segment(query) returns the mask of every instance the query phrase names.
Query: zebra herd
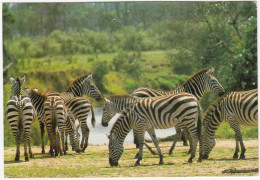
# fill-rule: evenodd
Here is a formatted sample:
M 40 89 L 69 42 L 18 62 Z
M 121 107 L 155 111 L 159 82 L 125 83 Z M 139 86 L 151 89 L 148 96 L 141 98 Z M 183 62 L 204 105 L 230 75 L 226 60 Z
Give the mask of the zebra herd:
M 150 135 L 159 155 L 159 164 L 163 164 L 163 156 L 155 133 L 155 129 L 166 129 L 172 127 L 176 128 L 176 137 L 168 153 L 172 154 L 177 141 L 181 138 L 183 132 L 188 135 L 190 144 L 190 156 L 188 160 L 190 164 L 195 156 L 197 145 L 199 148 L 199 155 L 198 162 L 208 158 L 209 154 L 215 145 L 215 132 L 222 121 L 227 121 L 235 132 L 236 147 L 233 158 L 238 158 L 239 144 L 241 148 L 240 159 L 244 159 L 246 150 L 244 146 L 240 129 L 240 125 L 251 126 L 258 126 L 258 89 L 239 92 L 232 92 L 225 95 L 224 89 L 217 79 L 213 75 L 215 69 L 202 69 L 189 78 L 184 84 L 179 86 L 173 91 L 169 92 L 165 92 L 143 87 L 137 89 L 130 95 L 111 95 L 104 98 L 98 89 L 92 81 L 92 75 L 84 75 L 74 80 L 64 92 L 47 91 L 41 94 L 37 88 L 25 88 L 28 96 L 25 96 L 22 86 L 25 80 L 25 76 L 21 79 L 10 78 L 12 85 L 11 89 L 12 93 L 7 105 L 7 119 L 11 126 L 16 141 L 17 147 L 15 160 L 19 161 L 20 150 L 19 149 L 21 134 L 24 131 L 24 150 L 25 160 L 28 161 L 27 145 L 28 145 L 30 157 L 33 157 L 30 144 L 30 127 L 37 115 L 40 124 L 42 143 L 42 153 L 45 153 L 44 144 L 44 128 L 46 127 L 50 143 L 50 152 L 51 156 L 64 155 L 68 149 L 67 142 L 67 136 L 69 136 L 72 149 L 77 152 L 84 152 L 88 145 L 89 129 L 87 125 L 87 118 L 90 111 L 92 112 L 92 116 L 91 123 L 94 128 L 96 122 L 93 107 L 90 101 L 82 97 L 84 95 L 91 97 L 98 101 L 104 99 L 104 105 L 102 118 L 101 122 L 102 126 L 107 127 L 109 122 L 116 113 L 121 113 L 112 127 L 108 135 L 109 141 L 109 162 L 111 166 L 118 166 L 118 162 L 124 150 L 123 145 L 124 140 L 128 133 L 133 129 L 134 135 L 134 142 L 139 150 L 135 157 L 137 160 L 135 165 L 140 165 L 140 162 L 143 158 L 143 148 L 144 144 L 153 154 L 157 154 L 152 149 L 144 140 L 144 135 L 146 131 Z M 199 99 L 207 92 L 211 92 L 220 96 L 203 114 Z M 80 142 L 78 130 L 80 125 L 82 132 L 81 144 Z M 78 118 L 79 126 L 74 124 Z

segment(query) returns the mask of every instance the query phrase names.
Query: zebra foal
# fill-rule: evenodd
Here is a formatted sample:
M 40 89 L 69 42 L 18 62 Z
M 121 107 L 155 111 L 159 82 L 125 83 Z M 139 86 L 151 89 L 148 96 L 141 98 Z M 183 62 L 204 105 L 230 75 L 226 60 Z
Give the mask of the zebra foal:
M 216 144 L 215 137 L 215 132 L 220 124 L 224 121 L 229 122 L 230 126 L 235 132 L 236 147 L 234 153 L 233 158 L 238 158 L 239 148 L 240 143 L 241 150 L 240 159 L 245 159 L 245 153 L 246 149 L 243 142 L 241 133 L 240 129 L 241 125 L 248 126 L 258 126 L 258 90 L 256 89 L 254 90 L 245 91 L 237 92 L 232 92 L 224 96 L 219 98 L 214 102 L 211 105 L 207 110 L 204 116 L 203 121 L 203 129 L 202 142 L 203 146 L 202 151 L 202 158 L 207 159 L 211 151 Z
M 24 151 L 25 161 L 29 161 L 29 160 L 27 149 L 27 145 L 29 149 L 30 158 L 34 157 L 33 156 L 30 143 L 30 127 L 33 122 L 34 122 L 35 118 L 35 111 L 30 98 L 24 95 L 23 88 L 22 90 L 22 85 L 25 81 L 25 76 L 20 80 L 18 77 L 16 80 L 10 76 L 10 80 L 12 84 L 11 90 L 12 90 L 11 96 L 7 103 L 6 114 L 7 120 L 11 127 L 16 143 L 16 152 L 15 161 L 19 161 L 20 157 L 20 142 L 22 133 L 23 133 L 24 149 Z
M 110 132 L 109 139 L 109 162 L 111 166 L 118 166 L 118 162 L 123 152 L 123 143 L 126 136 L 130 131 L 132 129 L 136 130 L 138 143 L 141 145 L 139 147 L 138 158 L 135 165 L 139 165 L 143 155 L 144 135 L 145 131 L 147 131 L 151 137 L 156 147 L 159 154 L 160 159 L 159 164 L 163 164 L 163 156 L 159 147 L 158 143 L 154 129 L 166 129 L 177 125 L 182 128 L 187 130 L 191 137 L 191 142 L 192 150 L 191 155 L 188 162 L 192 163 L 192 160 L 195 156 L 196 149 L 200 134 L 201 126 L 201 108 L 199 103 L 197 99 L 193 95 L 186 93 L 182 93 L 174 95 L 161 96 L 149 98 L 137 99 L 137 101 L 132 108 L 127 108 L 120 116 L 116 121 L 113 126 Z M 198 119 L 198 125 L 196 120 L 196 119 Z

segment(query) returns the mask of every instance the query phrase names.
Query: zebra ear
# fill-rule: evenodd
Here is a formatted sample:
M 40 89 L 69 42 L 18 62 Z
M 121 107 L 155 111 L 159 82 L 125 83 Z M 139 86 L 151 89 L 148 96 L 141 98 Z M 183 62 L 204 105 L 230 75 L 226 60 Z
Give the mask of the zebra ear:
M 9 78 L 12 84 L 14 84 L 16 81 L 11 75 L 10 78 Z
M 25 74 L 21 79 L 21 80 L 22 85 L 25 81 Z
M 37 87 L 36 88 L 35 86 L 34 91 L 38 92 L 39 91 Z
M 106 103 L 110 103 L 112 101 L 108 100 L 110 99 L 104 98 Z
M 208 70 L 208 74 L 213 74 L 215 70 L 215 68 L 212 68 Z
M 108 132 L 108 134 L 106 134 L 108 138 L 109 140 L 111 135 L 109 133 Z
M 25 87 L 25 90 L 28 95 L 30 93 L 30 89 L 27 87 Z

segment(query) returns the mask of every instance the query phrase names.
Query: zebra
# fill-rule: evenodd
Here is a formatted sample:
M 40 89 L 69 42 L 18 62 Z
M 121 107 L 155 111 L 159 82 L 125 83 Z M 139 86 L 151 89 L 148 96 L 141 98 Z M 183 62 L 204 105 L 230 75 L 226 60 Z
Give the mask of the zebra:
M 182 85 L 178 86 L 175 90 L 168 92 L 157 90 L 155 90 L 151 88 L 142 87 L 137 89 L 131 94 L 132 96 L 141 98 L 148 97 L 152 97 L 164 95 L 175 94 L 183 92 L 185 92 L 193 94 L 198 100 L 207 92 L 212 92 L 219 95 L 220 96 L 222 96 L 225 92 L 223 87 L 219 82 L 213 75 L 214 71 L 215 71 L 213 68 L 209 69 L 206 68 L 199 71 L 192 76 Z M 169 155 L 171 155 L 173 151 L 178 140 L 182 137 L 185 146 L 187 143 L 185 136 L 181 136 L 181 130 L 178 126 L 174 128 L 176 129 L 176 137 L 169 151 Z M 138 148 L 138 145 L 135 139 L 135 130 L 134 133 L 134 141 Z M 150 151 L 151 149 L 146 143 L 146 145 Z M 152 151 L 151 152 L 154 154 Z
M 199 138 L 200 140 L 201 124 L 201 108 L 199 103 L 196 97 L 191 94 L 187 93 L 179 93 L 181 94 L 172 95 L 160 96 L 148 98 L 138 99 L 134 106 L 129 108 L 129 107 L 124 111 L 121 114 L 114 124 L 108 136 L 109 138 L 109 162 L 111 166 L 118 166 L 118 162 L 123 152 L 123 142 L 126 136 L 131 129 L 135 129 L 137 134 L 137 139 L 140 144 L 139 148 L 138 157 L 135 165 L 140 165 L 140 162 L 142 159 L 144 140 L 144 134 L 146 130 L 151 137 L 157 149 L 160 159 L 159 164 L 163 164 L 163 156 L 159 147 L 158 143 L 154 129 L 166 129 L 177 125 L 184 129 L 187 129 L 189 134 L 191 135 L 191 142 L 192 150 L 191 155 L 188 161 L 190 164 L 195 156 L 196 149 Z
M 36 88 L 34 89 L 30 88 L 26 88 L 26 91 L 29 96 L 32 100 L 32 103 L 35 108 L 36 109 L 39 121 L 44 125 L 46 124 L 45 113 L 44 109 L 45 107 L 45 101 L 47 98 L 56 95 L 58 99 L 59 98 L 59 94 L 54 92 L 48 92 L 50 93 L 49 96 L 43 93 L 38 92 L 38 89 Z M 75 117 L 70 110 L 66 107 L 66 103 L 65 106 L 65 108 L 67 115 L 64 123 L 65 129 L 64 129 L 66 134 L 69 134 L 71 142 L 71 144 L 73 148 L 76 152 L 80 152 L 79 143 L 79 138 L 74 124 L 75 120 Z M 44 142 L 42 139 L 42 150 L 44 150 Z M 44 134 L 41 134 L 43 140 Z M 62 151 L 66 153 L 66 149 L 65 147 L 65 151 L 64 150 Z M 53 93 L 53 95 L 50 94 Z M 62 132 L 61 132 L 62 134 L 64 133 Z M 53 147 L 50 148 L 53 149 Z M 52 153 L 52 151 L 49 152 Z
M 12 77 L 10 77 L 10 80 L 12 84 L 11 91 L 11 96 L 7 103 L 6 116 L 7 120 L 11 127 L 16 143 L 16 152 L 15 161 L 19 161 L 20 157 L 20 142 L 22 133 L 23 133 L 24 149 L 24 151 L 25 161 L 29 161 L 29 159 L 27 149 L 27 145 L 29 150 L 30 158 L 33 158 L 30 141 L 31 141 L 30 136 L 30 128 L 31 124 L 35 121 L 35 110 L 29 97 L 25 96 L 22 87 L 22 85 L 25 81 L 25 75 L 21 80 L 18 77 L 16 80 Z
M 93 82 L 92 79 L 92 74 L 88 75 L 83 75 L 77 78 L 68 86 L 66 91 L 64 92 L 59 93 L 59 94 L 66 104 L 67 102 L 76 97 L 80 97 L 84 95 L 86 95 L 95 99 L 99 102 L 102 98 L 102 94 Z M 83 100 L 79 98 L 79 99 L 74 101 L 74 105 L 69 108 L 74 113 L 74 117 L 79 120 L 81 127 L 82 132 L 82 136 L 81 147 L 83 152 L 87 147 L 88 143 L 89 129 L 86 123 L 87 117 L 89 110 L 90 105 L 90 101 L 86 100 L 85 99 L 85 104 L 83 104 Z M 40 125 L 41 129 L 42 149 L 42 153 L 45 153 L 44 146 L 44 124 L 43 126 L 41 122 Z M 92 122 L 93 128 L 95 123 L 94 122 L 95 120 L 93 108 L 91 108 L 92 112 Z M 84 107 L 84 106 L 88 108 L 83 108 L 81 109 L 82 113 L 77 113 L 76 108 L 80 107 Z M 51 93 L 47 91 L 45 94 Z M 65 143 L 66 145 L 67 143 L 67 137 Z M 51 91 L 52 92 L 56 93 L 57 92 Z M 81 115 L 85 114 L 85 116 Z
M 216 143 L 214 136 L 217 129 L 220 124 L 224 121 L 229 122 L 230 126 L 235 132 L 236 147 L 234 153 L 233 158 L 238 158 L 239 148 L 240 143 L 241 150 L 240 159 L 244 159 L 246 150 L 242 139 L 242 135 L 240 129 L 241 125 L 248 126 L 258 126 L 258 89 L 253 90 L 237 92 L 232 92 L 224 96 L 219 98 L 214 102 L 210 106 L 205 113 L 203 118 L 203 122 L 202 145 L 203 143 L 202 158 L 207 159 L 211 151 Z
M 90 133 L 90 131 L 87 125 L 87 119 L 89 111 L 91 111 L 92 115 L 91 122 L 92 126 L 95 127 L 96 119 L 95 121 L 95 116 L 94 112 L 93 107 L 89 100 L 86 99 L 81 97 L 75 97 L 68 100 L 65 103 L 65 104 L 71 112 L 74 116 L 75 114 L 75 119 L 79 119 L 81 128 L 82 130 L 82 139 L 80 147 L 82 148 L 81 151 L 84 152 L 88 145 L 89 131 Z M 65 135 L 66 140 L 65 141 L 65 145 L 67 148 L 67 135 Z M 75 122 L 72 123 L 75 124 Z M 78 125 L 78 127 L 77 130 L 79 127 Z

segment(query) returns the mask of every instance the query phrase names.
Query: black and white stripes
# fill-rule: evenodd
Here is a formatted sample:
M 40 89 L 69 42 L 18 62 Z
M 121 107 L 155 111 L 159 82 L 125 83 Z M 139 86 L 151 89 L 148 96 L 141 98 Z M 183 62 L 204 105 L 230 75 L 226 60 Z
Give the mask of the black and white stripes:
M 256 89 L 254 90 L 238 92 L 232 92 L 220 98 L 213 102 L 206 112 L 203 121 L 203 158 L 206 159 L 214 146 L 215 146 L 215 132 L 220 124 L 224 121 L 228 122 L 231 128 L 235 131 L 236 149 L 233 158 L 238 158 L 239 146 L 240 142 L 241 150 L 240 159 L 246 158 L 244 154 L 246 150 L 242 139 L 242 135 L 240 129 L 241 125 L 248 126 L 258 126 L 258 90 Z
M 123 151 L 123 142 L 125 137 L 131 129 L 135 129 L 137 134 L 137 139 L 140 145 L 138 155 L 138 160 L 136 161 L 136 165 L 139 165 L 142 158 L 142 154 L 144 142 L 144 134 L 146 130 L 151 137 L 156 147 L 159 154 L 160 160 L 159 164 L 163 164 L 163 156 L 159 147 L 157 139 L 155 134 L 154 129 L 164 129 L 179 125 L 182 128 L 187 129 L 190 134 L 192 138 L 191 142 L 192 150 L 191 155 L 188 162 L 192 162 L 192 160 L 195 156 L 196 149 L 199 138 L 201 127 L 201 108 L 199 103 L 196 97 L 190 94 L 186 93 L 179 93 L 181 94 L 138 99 L 134 106 L 130 109 L 126 109 L 122 114 L 117 120 L 113 126 L 110 132 L 109 141 L 109 161 L 111 166 L 117 166 Z M 197 118 L 198 119 L 198 126 L 197 123 Z
M 22 132 L 24 136 L 24 138 L 23 136 L 24 146 L 24 151 L 25 161 L 29 160 L 27 148 L 28 146 L 30 157 L 34 156 L 32 154 L 30 142 L 30 128 L 35 119 L 35 111 L 30 98 L 25 96 L 23 93 L 22 85 L 25 81 L 25 76 L 20 80 L 18 77 L 16 81 L 14 78 L 10 77 L 10 81 L 12 82 L 12 94 L 7 104 L 6 114 L 7 120 L 11 126 L 12 132 L 15 138 L 16 144 L 16 154 L 15 161 L 19 161 L 20 157 L 20 143 Z

